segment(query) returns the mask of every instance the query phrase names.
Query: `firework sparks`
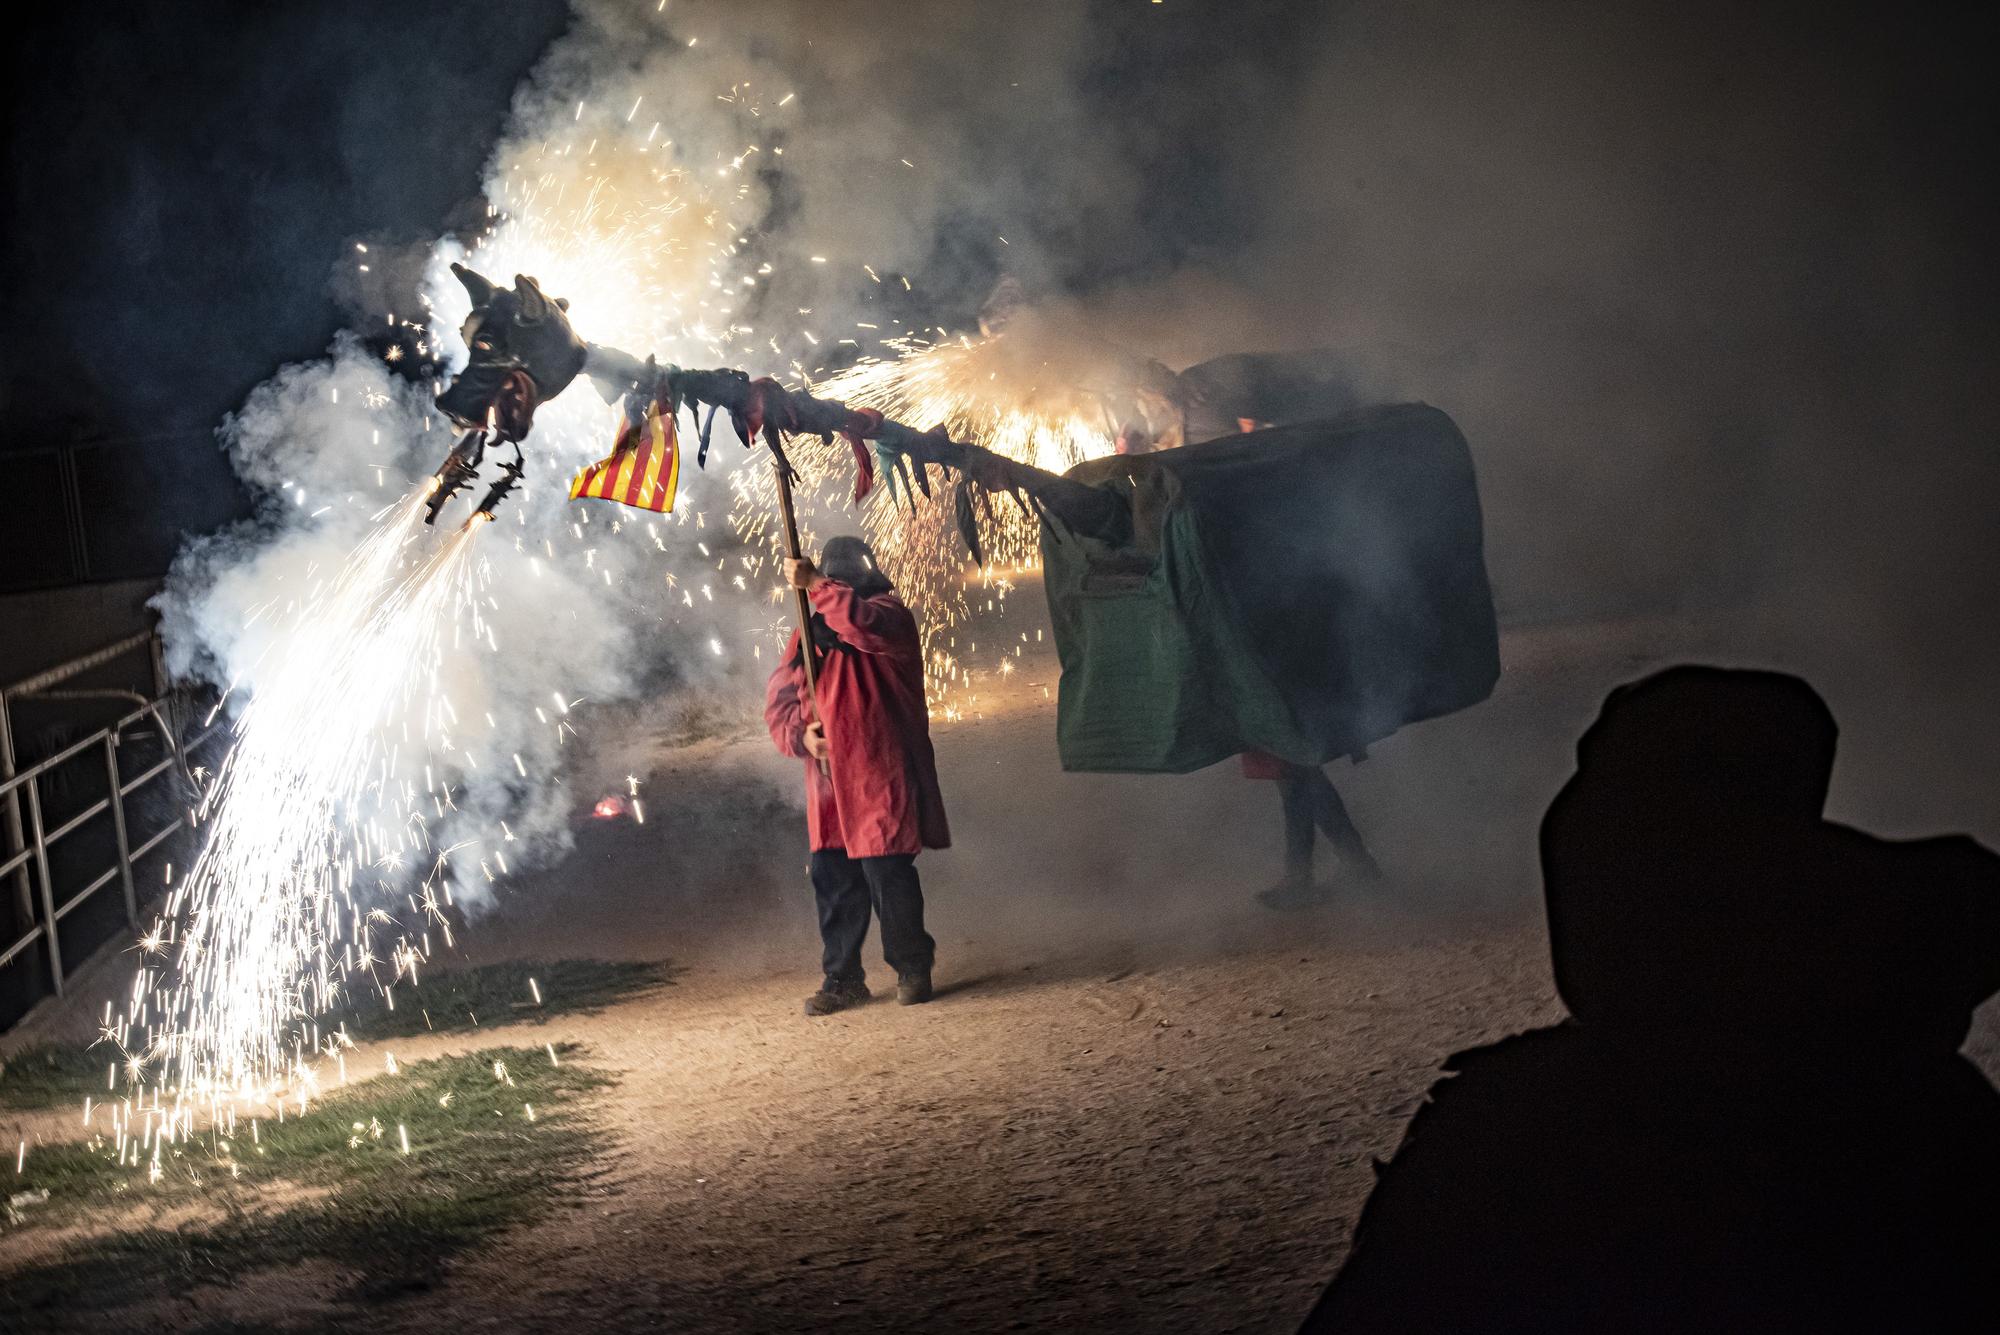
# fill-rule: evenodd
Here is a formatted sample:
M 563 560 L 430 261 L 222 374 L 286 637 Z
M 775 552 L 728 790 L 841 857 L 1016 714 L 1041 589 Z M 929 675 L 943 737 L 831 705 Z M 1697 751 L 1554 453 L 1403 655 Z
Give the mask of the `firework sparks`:
M 1004 335 L 927 344 L 891 339 L 895 360 L 870 359 L 813 385 L 813 393 L 909 423 L 942 424 L 954 439 L 969 441 L 1017 461 L 1058 474 L 1115 449 L 1102 395 L 1066 382 L 1039 360 L 1027 366 Z M 954 694 L 972 680 L 972 668 L 957 651 L 952 631 L 977 610 L 1000 610 L 1017 577 L 1039 568 L 1039 522 L 1008 501 L 980 515 L 985 565 L 968 574 L 947 504 L 949 483 L 926 501 L 920 494 L 895 505 L 882 488 L 860 512 L 860 523 L 882 566 L 916 612 L 924 648 L 927 695 L 947 717 L 955 716 Z M 737 496 L 732 519 L 744 539 L 776 544 L 770 474 L 763 469 L 735 473 Z M 835 493 L 853 465 L 846 445 L 801 438 L 787 453 L 809 481 L 829 483 L 822 491 Z M 803 523 L 830 508 L 822 498 L 816 505 L 809 488 L 801 493 Z
M 253 697 L 233 722 L 234 745 L 200 800 L 204 848 L 149 937 L 177 941 L 174 968 L 165 974 L 142 970 L 141 985 L 157 988 L 106 1028 L 127 1055 L 133 1084 L 152 1066 L 161 1085 L 186 1097 L 237 1093 L 261 1098 L 297 1071 L 305 1052 L 299 1023 L 325 1010 L 356 974 L 375 975 L 379 961 L 413 977 L 421 954 L 407 938 L 383 939 L 395 924 L 386 912 L 361 907 L 408 867 L 430 862 L 429 829 L 451 800 L 446 758 L 459 747 L 437 679 L 451 626 L 464 616 L 480 643 L 482 583 L 473 553 L 480 524 L 469 525 L 436 544 L 425 540 L 421 491 L 385 512 L 340 573 L 299 602 Z
M 490 563 L 479 556 L 481 521 L 442 538 L 422 525 L 424 490 L 382 512 L 341 566 L 272 593 L 249 617 L 278 624 L 265 655 L 252 666 L 227 758 L 198 795 L 204 848 L 140 943 L 144 966 L 126 1006 L 100 1027 L 121 1058 L 109 1067 L 107 1092 L 174 1100 L 144 1144 L 186 1128 L 196 1104 L 221 1117 L 233 1097 L 268 1101 L 311 1093 L 313 1056 L 338 1044 L 318 1031 L 317 1016 L 345 995 L 378 990 L 393 1007 L 393 986 L 428 961 L 432 926 L 449 942 L 450 855 L 463 847 L 489 880 L 508 865 L 498 846 L 514 837 L 505 825 L 441 851 L 433 835 L 455 819 L 468 771 L 537 778 L 491 710 L 468 710 L 463 724 L 443 685 L 445 654 L 498 653 Z M 722 357 L 740 331 L 732 320 L 743 179 L 702 183 L 710 173 L 668 148 L 630 101 L 613 109 L 579 104 L 545 143 L 508 145 L 490 185 L 491 223 L 463 258 L 496 271 L 533 273 L 572 302 L 594 336 L 692 360 Z M 544 406 L 529 460 L 559 486 L 579 462 L 601 452 L 605 409 L 582 392 Z M 456 245 L 437 252 L 426 324 L 404 321 L 419 351 L 454 348 L 461 293 L 445 274 Z M 535 712 L 560 737 L 576 699 L 552 689 L 553 713 Z M 598 542 L 586 513 L 575 523 L 576 557 L 588 567 Z M 286 483 L 285 500 L 306 511 L 306 490 Z
M 321 1034 L 317 1017 L 344 997 L 375 990 L 393 1007 L 395 987 L 429 963 L 433 928 L 448 945 L 453 853 L 490 879 L 507 871 L 508 826 L 441 839 L 475 770 L 533 783 L 539 777 L 489 711 L 473 706 L 462 724 L 439 671 L 447 654 L 498 653 L 491 568 L 479 554 L 481 522 L 444 536 L 423 526 L 422 490 L 384 511 L 343 565 L 274 595 L 250 615 L 279 625 L 233 725 L 234 747 L 199 793 L 203 849 L 140 944 L 144 964 L 127 1005 L 100 1027 L 121 1058 L 108 1067 L 105 1108 L 119 1155 L 134 1164 L 191 1134 L 197 1112 L 234 1127 L 233 1099 L 260 1101 L 281 1118 L 316 1093 L 315 1058 L 330 1054 L 344 1081 L 343 1033 Z M 689 363 L 729 364 L 755 333 L 736 317 L 745 293 L 767 280 L 772 264 L 748 262 L 741 222 L 756 143 L 703 163 L 688 159 L 629 103 L 564 107 L 566 125 L 546 143 L 506 148 L 491 187 L 491 224 L 467 253 L 439 248 L 425 322 L 400 321 L 418 354 L 443 357 L 464 312 L 462 290 L 444 274 L 450 258 L 493 272 L 535 274 L 595 340 Z M 1006 456 L 1057 472 L 1112 449 L 1102 404 L 1085 392 L 1039 389 L 997 362 L 1005 340 L 887 343 L 897 360 L 866 360 L 816 388 L 903 420 L 941 424 Z M 975 611 L 1002 606 L 1015 576 L 1038 563 L 1035 522 L 1001 504 L 986 518 L 988 567 L 966 578 L 944 508 L 930 501 L 909 512 L 879 501 L 861 519 L 879 555 L 921 616 L 932 702 L 950 715 L 949 692 L 972 681 L 971 646 L 961 653 L 951 631 Z M 706 535 L 705 513 L 691 506 L 657 523 L 576 521 L 510 541 L 535 579 L 547 563 L 572 562 L 611 586 L 616 565 L 598 554 L 612 540 L 669 554 L 662 527 L 688 527 L 672 554 L 699 552 L 716 573 L 666 572 L 677 605 L 707 615 L 734 591 L 753 612 L 772 573 L 768 469 L 732 466 L 736 537 Z M 577 464 L 601 453 L 607 412 L 592 393 L 570 393 L 541 406 L 527 489 L 563 487 Z M 846 451 L 799 441 L 794 456 L 811 476 L 846 477 Z M 535 715 L 560 737 L 578 700 L 545 682 Z M 736 642 L 705 631 L 695 639 L 718 662 L 734 655 Z M 747 661 L 784 628 L 758 617 Z M 744 117 L 763 114 L 741 87 L 726 100 Z M 305 513 L 306 489 L 287 485 L 286 500 Z M 634 782 L 629 809 L 644 822 Z

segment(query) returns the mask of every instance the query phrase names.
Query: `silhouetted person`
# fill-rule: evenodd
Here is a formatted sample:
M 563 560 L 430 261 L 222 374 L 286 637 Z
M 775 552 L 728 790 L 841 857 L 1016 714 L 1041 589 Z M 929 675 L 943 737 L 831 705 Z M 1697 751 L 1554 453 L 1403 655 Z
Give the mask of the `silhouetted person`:
M 1316 832 L 1325 836 L 1343 869 L 1362 880 L 1378 880 L 1382 873 L 1323 766 L 1310 766 L 1282 759 L 1258 749 L 1240 754 L 1241 769 L 1246 778 L 1276 781 L 1280 792 L 1285 844 L 1284 874 L 1280 881 L 1258 893 L 1257 898 L 1267 908 L 1285 910 L 1320 907 L 1332 901 L 1332 891 L 1313 875 Z M 1248 433 L 1273 425 L 1246 417 L 1237 418 L 1238 431 Z
M 1615 691 L 1579 745 L 1579 768 L 1546 815 L 1541 842 L 1555 979 L 1572 1019 L 1453 1057 L 1362 1212 L 1351 1256 L 1305 1324 L 1306 1331 L 2000 1331 L 2000 1095 L 1958 1051 L 1976 1005 L 2000 988 L 2000 859 L 1964 836 L 1892 843 L 1822 820 L 1837 735 L 1832 715 L 1806 683 L 1783 675 L 1683 666 Z
M 1115 453 L 1121 455 L 1141 455 L 1155 452 L 1156 438 L 1143 421 L 1132 419 L 1121 426 L 1114 440 Z

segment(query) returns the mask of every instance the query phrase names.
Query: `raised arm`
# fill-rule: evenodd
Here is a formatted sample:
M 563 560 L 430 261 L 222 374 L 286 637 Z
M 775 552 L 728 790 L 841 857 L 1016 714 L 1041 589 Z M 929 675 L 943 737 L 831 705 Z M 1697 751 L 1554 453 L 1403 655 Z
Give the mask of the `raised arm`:
M 850 585 L 822 577 L 814 582 L 807 594 L 826 623 L 845 642 L 860 652 L 917 659 L 921 652 L 914 616 L 896 599 L 867 599 L 859 597 Z

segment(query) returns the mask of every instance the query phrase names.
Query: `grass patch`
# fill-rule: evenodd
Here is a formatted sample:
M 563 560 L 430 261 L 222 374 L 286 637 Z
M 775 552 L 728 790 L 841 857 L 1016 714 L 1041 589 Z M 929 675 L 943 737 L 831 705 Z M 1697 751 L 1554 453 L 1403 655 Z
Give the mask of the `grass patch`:
M 81 1103 L 86 1094 L 102 1097 L 107 1085 L 107 1071 L 119 1056 L 114 1048 L 76 1043 L 48 1043 L 25 1047 L 0 1064 L 0 1107 L 19 1109 L 39 1109 Z
M 321 1022 L 324 1030 L 343 1023 L 349 1036 L 359 1041 L 438 1033 L 458 1033 L 516 1023 L 539 1022 L 564 1013 L 593 1013 L 621 1000 L 644 995 L 671 984 L 676 970 L 666 962 L 618 962 L 591 960 L 511 961 L 422 975 L 421 983 L 396 985 L 393 1010 L 378 996 L 371 996 L 348 1011 L 332 1013 Z
M 621 1000 L 643 996 L 671 984 L 679 969 L 667 962 L 616 962 L 590 959 L 498 963 L 426 974 L 418 985 L 398 984 L 393 1009 L 377 994 L 322 1017 L 320 1028 L 328 1031 L 341 1026 L 358 1042 L 436 1033 L 453 1034 L 517 1023 L 541 1022 L 558 1015 L 595 1013 Z M 86 1095 L 101 1101 L 107 1096 L 107 1070 L 120 1054 L 104 1044 L 62 1043 L 27 1047 L 0 1064 L 0 1107 L 27 1110 L 81 1105 Z
M 54 1259 L 0 1274 L 0 1328 L 60 1315 L 81 1325 L 120 1306 L 209 1284 L 229 1284 L 257 1271 L 312 1261 L 331 1262 L 350 1278 L 347 1298 L 376 1299 L 435 1283 L 452 1256 L 504 1229 L 533 1220 L 576 1196 L 589 1181 L 606 1136 L 588 1115 L 583 1096 L 612 1082 L 607 1074 L 576 1061 L 582 1049 L 563 1044 L 558 1066 L 544 1048 L 500 1048 L 422 1063 L 329 1096 L 296 1118 L 239 1125 L 233 1138 L 205 1137 L 162 1159 L 162 1180 L 149 1183 L 147 1167 L 119 1166 L 106 1147 L 54 1146 L 32 1150 L 12 1190 L 49 1189 L 50 1201 L 30 1214 L 26 1228 L 66 1223 L 118 1204 L 201 1206 L 205 1220 L 177 1227 L 142 1226 L 70 1244 Z

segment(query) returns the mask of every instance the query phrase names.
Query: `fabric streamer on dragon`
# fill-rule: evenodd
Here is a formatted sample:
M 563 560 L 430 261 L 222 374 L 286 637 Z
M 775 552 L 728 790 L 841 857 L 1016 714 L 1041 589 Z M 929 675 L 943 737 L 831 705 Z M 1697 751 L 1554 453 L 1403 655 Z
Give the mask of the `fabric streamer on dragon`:
M 984 561 L 971 564 L 953 534 L 951 492 L 958 480 L 938 481 L 930 494 L 908 490 L 892 468 L 883 468 L 883 487 L 859 506 L 849 500 L 843 484 L 852 467 L 842 443 L 801 436 L 788 455 L 811 485 L 801 492 L 802 523 L 860 527 L 886 570 L 917 614 L 925 651 L 926 686 L 934 709 L 947 719 L 964 713 L 982 668 L 1004 678 L 1014 671 L 1011 647 L 988 637 L 989 652 L 979 656 L 972 639 L 960 646 L 956 630 L 977 612 L 1002 613 L 1018 578 L 1040 568 L 1038 520 L 1010 501 L 985 506 L 978 515 Z M 891 340 L 897 359 L 870 359 L 811 384 L 811 393 L 925 427 L 934 426 L 1015 461 L 1055 473 L 1112 453 L 1116 428 L 1106 414 L 1107 393 L 1075 383 L 1072 371 L 1014 353 L 1021 340 L 1003 333 L 931 344 L 913 340 Z M 731 521 L 745 541 L 775 544 L 773 483 L 767 469 L 740 469 L 731 478 L 737 494 Z

